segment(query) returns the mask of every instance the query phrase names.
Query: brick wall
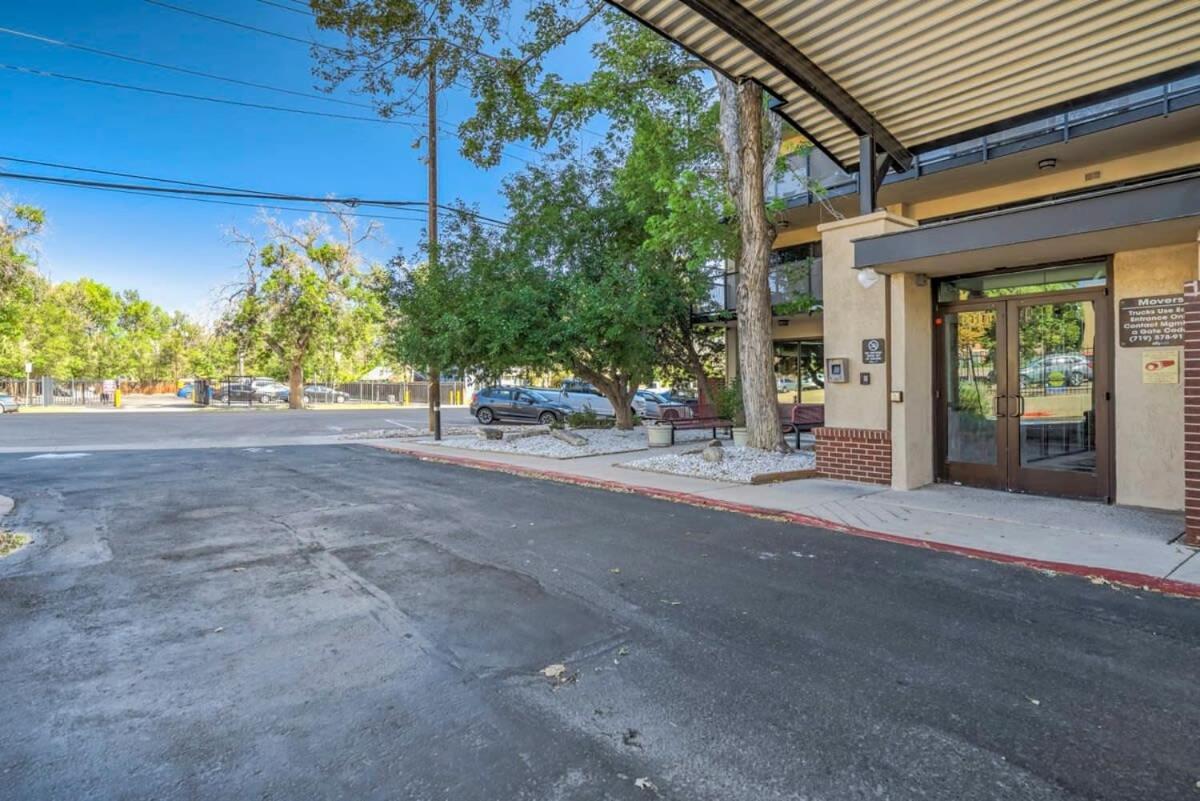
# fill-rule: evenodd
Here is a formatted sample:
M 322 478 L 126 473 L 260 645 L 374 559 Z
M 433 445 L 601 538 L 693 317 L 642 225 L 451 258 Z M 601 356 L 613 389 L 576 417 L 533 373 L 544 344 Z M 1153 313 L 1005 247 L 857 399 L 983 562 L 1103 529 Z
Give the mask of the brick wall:
M 892 457 L 890 432 L 884 430 L 822 427 L 814 430 L 816 463 L 817 471 L 830 478 L 881 484 L 890 484 L 892 475 Z
M 1200 280 L 1185 283 L 1185 344 L 1183 361 L 1185 406 L 1184 413 L 1184 429 L 1185 503 L 1186 525 L 1185 542 L 1194 546 L 1200 546 Z

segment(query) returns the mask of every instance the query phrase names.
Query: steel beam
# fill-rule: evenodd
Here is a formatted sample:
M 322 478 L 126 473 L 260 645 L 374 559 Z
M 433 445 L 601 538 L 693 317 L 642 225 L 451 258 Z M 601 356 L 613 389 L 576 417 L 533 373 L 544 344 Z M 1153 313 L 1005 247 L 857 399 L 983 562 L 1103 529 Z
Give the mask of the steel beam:
M 853 97 L 826 73 L 770 26 L 735 0 L 679 0 L 685 5 L 702 16 L 751 51 L 809 94 L 858 135 L 872 137 L 880 148 L 904 171 L 912 163 L 912 153 Z

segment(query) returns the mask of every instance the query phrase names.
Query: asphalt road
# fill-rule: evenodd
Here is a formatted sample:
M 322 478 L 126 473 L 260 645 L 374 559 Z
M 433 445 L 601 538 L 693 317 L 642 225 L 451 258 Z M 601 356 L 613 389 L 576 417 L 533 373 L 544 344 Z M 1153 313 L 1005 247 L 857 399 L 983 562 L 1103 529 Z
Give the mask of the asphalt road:
M 315 441 L 335 441 L 345 434 L 373 429 L 387 429 L 405 425 L 424 428 L 427 421 L 427 412 L 419 407 L 377 410 L 301 410 L 263 409 L 136 412 L 132 411 L 76 412 L 44 414 L 20 413 L 0 416 L 0 452 L 58 449 L 233 446 L 294 444 Z M 474 422 L 466 408 L 443 408 L 443 425 L 470 424 Z
M 18 498 L 11 526 L 38 533 L 41 541 L 0 566 L 0 799 L 651 799 L 946 799 L 950 801 L 1037 799 L 1195 800 L 1200 774 L 1195 740 L 1200 729 L 1200 603 L 618 493 L 420 462 L 357 445 L 276 449 L 104 452 L 69 460 L 0 455 L 0 491 Z M 556 685 L 538 671 L 564 662 L 568 682 Z

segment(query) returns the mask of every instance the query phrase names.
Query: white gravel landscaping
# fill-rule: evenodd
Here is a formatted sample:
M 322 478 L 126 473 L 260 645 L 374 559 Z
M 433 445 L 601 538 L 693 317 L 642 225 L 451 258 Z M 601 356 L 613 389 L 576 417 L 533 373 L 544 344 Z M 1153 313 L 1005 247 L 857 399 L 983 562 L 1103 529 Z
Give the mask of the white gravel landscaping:
M 607 454 L 624 453 L 648 449 L 647 435 L 644 428 L 638 427 L 630 431 L 621 431 L 614 429 L 571 429 L 588 440 L 583 446 L 575 446 L 554 438 L 548 434 L 510 438 L 507 433 L 504 440 L 484 440 L 475 435 L 445 437 L 440 444 L 446 447 L 539 456 L 557 459 L 566 459 Z M 677 432 L 677 440 L 708 439 L 708 432 Z
M 622 463 L 621 467 L 653 472 L 739 483 L 751 483 L 754 477 L 766 474 L 810 470 L 815 468 L 815 457 L 812 452 L 803 450 L 787 454 L 781 454 L 754 449 L 724 446 L 722 450 L 724 455 L 720 462 L 709 462 L 704 460 L 698 451 L 657 455 Z

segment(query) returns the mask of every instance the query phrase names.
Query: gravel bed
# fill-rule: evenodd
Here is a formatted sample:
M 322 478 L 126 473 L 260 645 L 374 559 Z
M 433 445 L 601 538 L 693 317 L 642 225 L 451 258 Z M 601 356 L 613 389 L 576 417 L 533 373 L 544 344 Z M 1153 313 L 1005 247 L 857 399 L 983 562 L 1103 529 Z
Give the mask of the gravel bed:
M 411 428 L 395 427 L 397 428 L 374 429 L 352 432 L 343 435 L 343 439 L 353 440 L 362 439 L 412 439 L 429 437 L 433 433 L 427 428 Z M 472 425 L 443 426 L 443 437 L 473 436 L 477 426 Z M 513 431 L 518 431 L 528 428 L 527 426 L 513 425 L 490 426 L 506 432 Z
M 648 449 L 647 435 L 644 428 L 636 427 L 630 431 L 621 431 L 614 429 L 584 429 L 571 431 L 587 438 L 587 444 L 580 446 L 574 446 L 547 435 L 530 436 L 517 439 L 491 440 L 480 439 L 475 435 L 446 437 L 440 442 L 443 446 L 473 450 L 498 452 L 566 459 L 607 454 L 624 453 Z M 708 439 L 707 432 L 678 432 L 677 440 Z
M 754 476 L 763 474 L 814 469 L 815 457 L 812 452 L 803 450 L 787 454 L 782 454 L 754 449 L 734 447 L 723 447 L 724 458 L 719 462 L 706 462 L 698 451 L 658 455 L 622 463 L 621 467 L 646 471 L 740 483 L 750 483 Z

